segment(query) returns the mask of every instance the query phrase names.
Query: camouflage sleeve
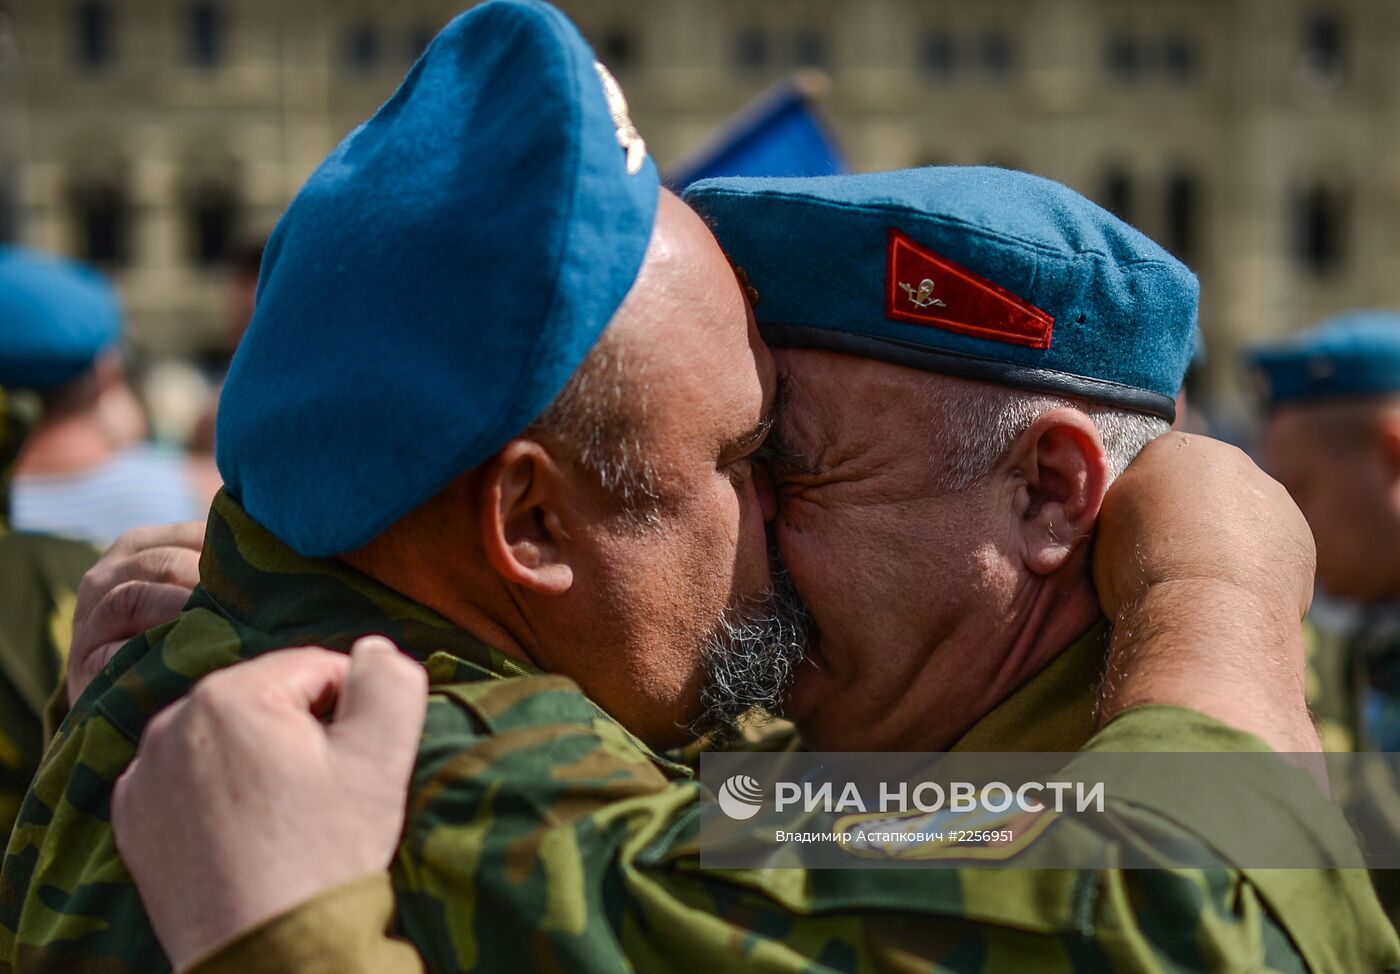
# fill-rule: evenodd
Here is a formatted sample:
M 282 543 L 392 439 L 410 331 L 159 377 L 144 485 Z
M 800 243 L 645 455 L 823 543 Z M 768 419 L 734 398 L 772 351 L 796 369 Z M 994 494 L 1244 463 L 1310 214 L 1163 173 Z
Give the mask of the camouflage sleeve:
M 393 892 L 387 875 L 375 874 L 343 884 L 302 905 L 261 924 L 189 967 L 183 974 L 424 974 L 421 959 L 411 946 L 388 935 L 394 910 Z
M 1242 779 L 1232 782 L 1230 795 L 1202 795 L 1143 763 L 1140 775 L 1114 778 L 1113 792 L 1125 815 L 1141 825 L 1147 816 L 1166 823 L 1165 828 L 1185 833 L 1212 849 L 1230 850 L 1244 831 L 1275 834 L 1295 848 L 1311 847 L 1320 861 L 1360 863 L 1354 835 L 1341 811 L 1316 787 L 1299 787 L 1300 775 L 1268 773 L 1266 762 L 1233 765 Z M 1285 929 L 1313 970 L 1390 970 L 1400 965 L 1400 945 L 1364 869 L 1247 869 L 1238 870 Z M 1107 724 L 1086 747 L 1085 752 L 1183 752 L 1191 754 L 1269 752 L 1265 742 L 1197 712 L 1169 706 L 1144 706 L 1129 711 Z M 1234 807 L 1233 821 L 1221 821 L 1217 813 L 1223 807 Z M 1331 909 L 1318 909 L 1318 903 L 1335 904 Z
M 698 784 L 662 773 L 611 721 L 558 722 L 579 701 L 544 679 L 482 685 L 434 696 L 413 789 L 405 838 L 392 871 L 402 931 L 432 971 L 548 970 L 981 971 L 985 970 L 1346 972 L 1381 971 L 1400 961 L 1400 946 L 1383 918 L 1368 912 L 1365 879 L 1311 874 L 1289 880 L 1281 914 L 1252 876 L 1238 870 L 1116 869 L 1110 847 L 1099 869 L 706 870 L 697 858 Z M 388 906 L 356 898 L 336 890 L 253 932 L 195 969 L 199 973 L 400 970 L 363 965 L 370 948 L 357 934 L 291 933 L 318 925 L 324 910 L 351 929 L 382 931 Z M 1110 750 L 1255 750 L 1261 743 L 1191 711 L 1152 706 L 1119 717 L 1091 744 Z M 1162 816 L 1141 812 L 1131 818 L 1140 832 L 1180 839 L 1182 832 Z M 1057 842 L 1104 842 L 1067 819 L 1045 833 Z
M 1095 843 L 1105 866 L 1095 869 L 712 870 L 699 868 L 698 851 L 699 785 L 667 776 L 609 722 L 561 723 L 548 717 L 571 703 L 534 682 L 510 681 L 433 704 L 412 797 L 406 835 L 393 869 L 403 932 L 422 952 L 429 969 L 448 971 L 546 969 L 575 971 L 733 969 L 798 970 L 1209 970 L 1381 970 L 1399 958 L 1393 931 L 1346 897 L 1370 897 L 1369 890 L 1300 881 L 1292 886 L 1295 913 L 1310 891 L 1343 895 L 1311 909 L 1322 921 L 1300 932 L 1316 941 L 1304 950 L 1251 879 L 1238 870 L 1115 870 L 1112 843 L 1067 819 L 1046 831 L 1059 842 Z M 1197 732 L 1208 718 L 1156 708 L 1152 732 L 1161 744 L 1174 720 Z M 1179 840 L 1191 838 L 1165 819 L 1148 817 L 1141 825 Z M 1233 732 L 1211 721 L 1210 733 L 1224 740 Z

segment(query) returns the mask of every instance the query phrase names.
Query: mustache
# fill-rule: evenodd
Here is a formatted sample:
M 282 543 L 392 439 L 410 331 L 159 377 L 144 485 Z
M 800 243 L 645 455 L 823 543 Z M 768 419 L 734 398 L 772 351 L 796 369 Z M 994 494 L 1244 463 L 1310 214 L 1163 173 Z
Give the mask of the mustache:
M 770 529 L 768 541 L 772 580 L 768 588 L 759 595 L 746 597 L 728 608 L 702 644 L 703 685 L 701 695 L 701 712 L 689 728 L 693 734 L 722 740 L 736 735 L 740 719 L 754 712 L 778 716 L 812 638 L 815 623 L 792 582 Z

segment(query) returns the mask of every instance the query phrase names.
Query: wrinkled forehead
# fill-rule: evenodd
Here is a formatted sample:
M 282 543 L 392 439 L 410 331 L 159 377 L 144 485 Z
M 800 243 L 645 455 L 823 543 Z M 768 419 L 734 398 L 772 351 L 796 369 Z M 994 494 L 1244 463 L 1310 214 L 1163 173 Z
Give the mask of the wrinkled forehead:
M 844 454 L 870 451 L 907 442 L 906 438 L 927 425 L 930 387 L 937 378 L 930 373 L 861 357 L 807 348 L 773 347 L 773 355 L 783 382 L 783 395 L 777 418 L 777 429 L 787 445 L 808 451 L 834 450 Z

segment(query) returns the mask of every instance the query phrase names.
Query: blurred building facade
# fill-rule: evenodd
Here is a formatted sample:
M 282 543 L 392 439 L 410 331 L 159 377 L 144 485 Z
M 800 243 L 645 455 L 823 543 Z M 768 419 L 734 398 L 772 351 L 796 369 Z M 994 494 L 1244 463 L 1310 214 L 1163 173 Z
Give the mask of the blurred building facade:
M 1285 333 L 1343 307 L 1400 303 L 1400 2 L 1380 0 L 563 0 L 629 94 L 635 119 L 663 167 L 690 151 L 758 93 L 796 68 L 819 68 L 831 79 L 822 107 L 854 167 L 867 170 L 936 163 L 988 163 L 1032 170 L 1064 181 L 1125 216 L 1192 264 L 1204 282 L 1202 325 L 1210 346 L 1201 388 L 1228 411 L 1242 409 L 1233 351 L 1247 338 Z M 112 269 L 130 302 L 135 342 L 158 354 L 188 353 L 214 341 L 227 325 L 230 266 L 245 246 L 266 233 L 297 186 L 330 148 L 384 99 L 436 30 L 463 5 L 435 0 L 0 0 L 12 25 L 13 51 L 0 72 L 0 222 L 31 244 L 91 258 Z

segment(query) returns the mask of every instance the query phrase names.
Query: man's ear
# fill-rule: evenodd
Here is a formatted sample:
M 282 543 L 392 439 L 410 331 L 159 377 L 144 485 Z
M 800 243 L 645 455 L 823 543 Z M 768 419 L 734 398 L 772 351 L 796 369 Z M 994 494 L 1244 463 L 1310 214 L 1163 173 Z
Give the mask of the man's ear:
M 1021 536 L 1023 558 L 1029 570 L 1047 576 L 1063 567 L 1077 548 L 1091 536 L 1110 479 L 1104 447 L 1094 422 L 1083 412 L 1070 408 L 1055 408 L 1043 414 L 1014 442 L 1008 461 L 1021 476 L 1014 503 Z
M 544 447 L 531 439 L 512 440 L 488 463 L 481 482 L 480 513 L 481 538 L 489 564 L 506 582 L 545 595 L 563 595 L 573 584 L 570 537 L 564 529 L 560 505 L 568 493 L 563 470 Z

